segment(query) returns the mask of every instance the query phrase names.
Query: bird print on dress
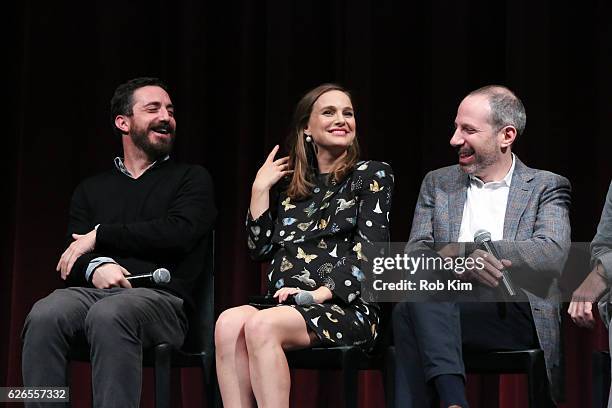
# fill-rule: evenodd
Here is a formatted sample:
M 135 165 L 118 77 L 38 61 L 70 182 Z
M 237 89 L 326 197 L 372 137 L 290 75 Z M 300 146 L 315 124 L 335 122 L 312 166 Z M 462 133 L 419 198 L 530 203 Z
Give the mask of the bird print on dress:
M 326 191 L 325 196 L 324 194 L 323 201 L 325 201 L 326 200 L 334 194 L 334 192 L 332 191 Z
M 338 214 L 338 212 L 348 209 L 355 205 L 355 201 L 356 200 L 352 199 L 348 201 L 344 199 L 337 199 L 338 204 L 338 208 L 337 206 L 335 214 Z
M 291 277 L 313 288 L 316 286 L 316 282 L 312 279 L 310 277 L 310 273 L 307 269 L 303 268 L 305 269 L 301 272 L 301 274 L 294 275 Z

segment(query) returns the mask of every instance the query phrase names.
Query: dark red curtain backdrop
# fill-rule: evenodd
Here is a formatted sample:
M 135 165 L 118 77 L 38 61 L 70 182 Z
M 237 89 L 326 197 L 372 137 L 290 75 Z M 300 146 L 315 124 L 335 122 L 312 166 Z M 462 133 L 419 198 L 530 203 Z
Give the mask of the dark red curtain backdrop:
M 357 109 L 358 131 L 364 157 L 390 162 L 397 176 L 391 227 L 394 241 L 407 240 L 420 182 L 427 171 L 456 161 L 449 144 L 456 107 L 465 93 L 485 84 L 502 83 L 515 90 L 527 106 L 528 130 L 518 141 L 515 152 L 529 165 L 566 175 L 573 184 L 572 233 L 574 242 L 592 240 L 611 176 L 610 128 L 612 92 L 610 5 L 604 0 L 583 2 L 510 0 L 434 1 L 218 1 L 180 2 L 172 1 L 36 2 L 27 0 L 3 5 L 3 67 L 8 70 L 1 89 L 9 110 L 4 110 L 0 191 L 4 208 L 0 227 L 0 385 L 20 386 L 20 329 L 32 303 L 62 285 L 54 267 L 61 252 L 70 194 L 80 179 L 112 167 L 112 158 L 120 152 L 120 144 L 109 128 L 108 103 L 115 85 L 135 76 L 156 75 L 168 81 L 177 110 L 178 134 L 175 158 L 207 166 L 214 178 L 219 216 L 217 224 L 216 302 L 218 312 L 245 302 L 247 295 L 260 291 L 259 267 L 247 258 L 243 224 L 253 175 L 273 145 L 283 141 L 292 109 L 302 92 L 324 81 L 338 81 L 353 90 Z M 566 400 L 562 407 L 589 407 L 591 382 L 590 351 L 605 348 L 607 336 L 601 325 L 594 331 L 580 330 L 565 320 Z M 338 373 L 297 372 L 293 378 L 292 405 L 303 407 L 338 406 L 341 402 Z M 201 372 L 186 369 L 175 376 L 175 406 L 201 406 Z M 520 376 L 502 376 L 499 399 L 503 408 L 524 406 L 525 380 Z M 364 407 L 381 405 L 383 397 L 380 375 L 363 374 L 360 395 Z M 473 407 L 491 406 L 491 379 L 471 377 L 469 392 Z M 89 406 L 88 366 L 76 366 L 72 392 L 78 406 Z M 145 373 L 144 406 L 151 406 L 151 373 Z

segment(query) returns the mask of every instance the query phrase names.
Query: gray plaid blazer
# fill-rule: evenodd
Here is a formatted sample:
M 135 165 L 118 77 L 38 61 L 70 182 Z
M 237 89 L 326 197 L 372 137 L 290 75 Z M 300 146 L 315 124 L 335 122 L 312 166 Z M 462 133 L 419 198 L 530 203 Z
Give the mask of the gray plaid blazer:
M 571 188 L 568 179 L 550 172 L 526 167 L 515 155 L 516 162 L 509 192 L 503 230 L 503 240 L 494 243 L 501 257 L 512 261 L 511 273 L 515 284 L 525 292 L 529 300 L 540 345 L 544 352 L 548 374 L 554 389 L 558 382 L 560 355 L 560 294 L 557 284 L 571 246 L 569 214 Z M 429 243 L 456 242 L 458 238 L 470 179 L 456 164 L 429 172 L 424 178 L 414 216 L 408 247 L 413 248 Z

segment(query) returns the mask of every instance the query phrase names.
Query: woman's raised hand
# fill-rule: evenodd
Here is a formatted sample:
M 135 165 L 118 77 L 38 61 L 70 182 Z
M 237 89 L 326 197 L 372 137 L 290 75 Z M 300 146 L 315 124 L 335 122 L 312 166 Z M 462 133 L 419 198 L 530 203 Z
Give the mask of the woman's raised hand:
M 260 192 L 269 191 L 271 187 L 275 184 L 284 176 L 293 172 L 293 170 L 288 170 L 288 166 L 289 156 L 287 156 L 274 160 L 274 158 L 280 148 L 277 144 L 272 150 L 264 163 L 258 171 L 253 184 L 253 190 Z

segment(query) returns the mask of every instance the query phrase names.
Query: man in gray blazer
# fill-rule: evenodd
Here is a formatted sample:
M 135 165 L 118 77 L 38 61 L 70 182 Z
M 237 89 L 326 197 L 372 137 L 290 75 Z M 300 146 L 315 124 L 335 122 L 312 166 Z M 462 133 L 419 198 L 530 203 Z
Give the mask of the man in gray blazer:
M 609 328 L 612 316 L 612 293 L 609 289 L 612 282 L 612 183 L 611 181 L 596 234 L 590 246 L 591 252 L 591 265 L 592 269 L 580 286 L 573 293 L 571 302 L 567 312 L 578 326 L 590 328 L 594 327 L 595 321 L 592 310 L 593 303 L 599 299 L 598 305 L 601 317 L 609 332 L 609 347 L 612 351 L 612 332 Z M 612 388 L 608 401 L 608 407 L 612 408 Z
M 447 407 L 467 407 L 462 349 L 483 351 L 520 349 L 540 347 L 544 351 L 549 380 L 554 376 L 559 363 L 560 317 L 557 281 L 567 257 L 570 245 L 570 182 L 563 177 L 549 172 L 528 168 L 512 152 L 513 142 L 524 130 L 526 119 L 523 104 L 513 92 L 503 86 L 487 86 L 470 93 L 460 104 L 455 121 L 455 131 L 449 143 L 457 150 L 459 164 L 431 171 L 425 176 L 416 207 L 407 253 L 422 253 L 435 244 L 449 243 L 438 254 L 480 259 L 482 265 L 459 275 L 443 271 L 430 274 L 430 279 L 459 278 L 473 283 L 475 301 L 467 302 L 446 301 L 408 302 L 397 304 L 393 314 L 394 337 L 397 355 L 396 372 L 396 405 L 403 407 L 426 407 L 434 389 Z M 475 233 L 483 229 L 488 231 L 501 259 L 496 259 L 473 243 Z M 502 272 L 505 268 L 510 273 L 518 294 L 509 301 L 498 302 L 502 288 Z

